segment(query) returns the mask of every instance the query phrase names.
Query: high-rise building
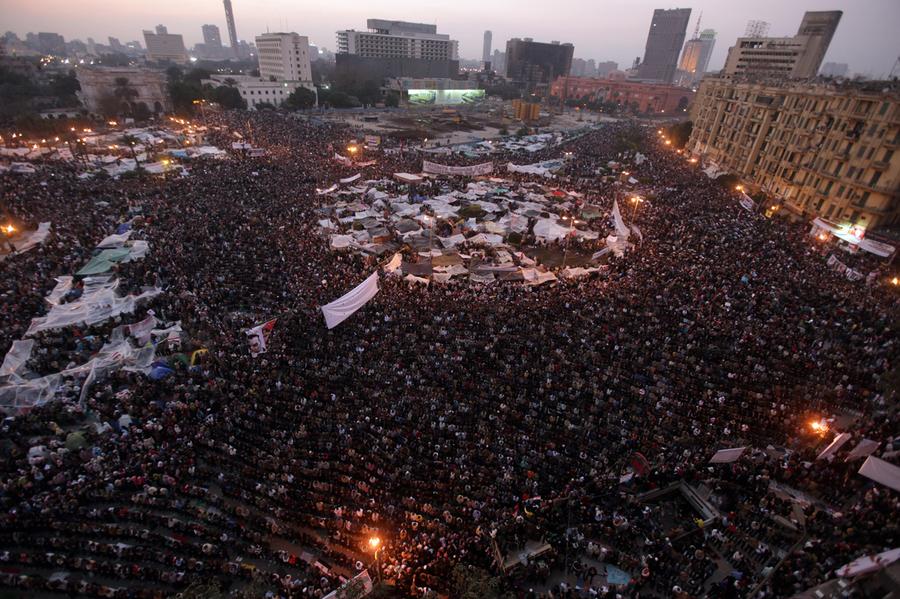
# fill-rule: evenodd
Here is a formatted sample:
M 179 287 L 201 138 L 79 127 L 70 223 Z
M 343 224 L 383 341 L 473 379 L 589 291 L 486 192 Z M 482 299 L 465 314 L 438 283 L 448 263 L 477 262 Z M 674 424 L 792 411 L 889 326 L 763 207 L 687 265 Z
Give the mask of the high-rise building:
M 760 20 L 750 20 L 747 24 L 744 37 L 767 37 L 770 29 L 770 23 Z
M 846 77 L 849 71 L 849 67 L 847 63 L 827 62 L 821 68 L 819 74 L 826 77 Z
M 805 14 L 797 35 L 790 37 L 775 38 L 759 37 L 749 37 L 739 38 L 734 46 L 730 48 L 722 74 L 729 77 L 776 77 L 800 79 L 815 77 L 842 15 L 841 11 L 827 11 L 825 12 L 809 12 Z
M 108 42 L 111 49 L 114 52 L 124 53 L 127 49 L 123 46 L 118 38 L 109 36 L 108 38 Z
M 732 80 L 721 77 L 707 77 L 701 83 L 691 111 L 693 127 L 687 149 L 723 170 L 737 174 L 745 181 L 783 200 L 786 209 L 802 217 L 820 217 L 836 224 L 869 229 L 900 224 L 900 107 L 900 92 L 891 82 L 830 85 L 782 80 L 759 83 Z
M 339 53 L 355 55 L 366 58 L 415 58 L 436 61 L 445 61 L 458 60 L 458 41 L 450 39 L 449 35 L 436 33 L 436 25 L 377 19 L 367 19 L 368 31 L 345 30 L 337 32 L 337 44 Z
M 597 63 L 596 74 L 597 72 L 597 77 L 603 78 L 608 77 L 611 72 L 618 70 L 618 63 L 614 61 L 606 61 Z
M 557 41 L 549 43 L 536 42 L 529 38 L 521 39 L 515 38 L 507 41 L 506 52 L 506 75 L 513 83 L 528 93 L 535 93 L 540 95 L 549 93 L 550 85 L 559 77 L 567 77 L 570 73 L 573 59 L 574 47 L 571 43 L 562 44 Z
M 494 72 L 499 73 L 506 73 L 506 56 L 505 52 L 502 52 L 498 49 L 494 49 L 492 56 L 492 68 Z
M 639 70 L 639 79 L 672 83 L 674 79 L 679 55 L 683 45 L 691 12 L 689 8 L 682 9 L 655 9 L 648 36 L 643 60 Z
M 181 34 L 169 34 L 165 26 L 158 25 L 155 32 L 147 30 L 143 31 L 143 34 L 147 51 L 147 61 L 156 61 L 180 63 L 183 64 L 188 62 L 189 58 Z
M 335 58 L 335 81 L 340 86 L 350 87 L 374 83 L 382 88 L 386 79 L 401 78 L 454 78 L 459 74 L 458 42 L 445 34 L 438 34 L 436 25 L 377 19 L 367 19 L 368 31 L 344 30 L 337 32 L 337 52 Z
M 256 42 L 259 65 L 260 77 L 264 79 L 274 78 L 280 81 L 312 81 L 308 37 L 292 33 L 268 33 L 256 36 Z
M 217 48 L 221 48 L 222 45 L 219 28 L 213 24 L 206 24 L 202 26 L 202 31 L 204 42 L 208 49 Z
M 231 0 L 223 0 L 226 16 L 226 20 L 229 36 L 229 40 L 232 51 L 235 57 L 239 58 L 239 44 L 237 36 L 235 22 Z
M 798 30 L 796 37 L 806 39 L 806 50 L 799 58 L 796 68 L 796 77 L 816 77 L 842 16 L 842 11 L 806 11 Z
M 701 79 L 707 68 L 715 43 L 716 32 L 711 29 L 705 29 L 685 44 L 679 67 L 679 84 L 685 86 L 692 86 Z
M 491 61 L 492 43 L 492 33 L 489 29 L 484 32 L 483 47 L 483 52 L 482 61 L 486 67 Z
M 39 32 L 37 35 L 37 42 L 39 51 L 44 55 L 63 56 L 67 55 L 66 48 L 66 44 L 64 38 L 60 34 L 51 32 Z

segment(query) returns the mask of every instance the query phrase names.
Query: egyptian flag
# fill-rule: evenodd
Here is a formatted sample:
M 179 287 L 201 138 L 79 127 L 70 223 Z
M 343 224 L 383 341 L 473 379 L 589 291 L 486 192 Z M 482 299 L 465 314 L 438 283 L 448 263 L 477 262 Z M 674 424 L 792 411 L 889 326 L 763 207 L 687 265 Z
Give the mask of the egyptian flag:
M 635 452 L 630 459 L 630 464 L 634 473 L 639 476 L 645 476 L 650 470 L 650 464 L 646 457 L 640 452 Z
M 250 353 L 254 357 L 267 352 L 267 343 L 278 319 L 274 319 L 250 329 L 246 333 L 248 338 Z

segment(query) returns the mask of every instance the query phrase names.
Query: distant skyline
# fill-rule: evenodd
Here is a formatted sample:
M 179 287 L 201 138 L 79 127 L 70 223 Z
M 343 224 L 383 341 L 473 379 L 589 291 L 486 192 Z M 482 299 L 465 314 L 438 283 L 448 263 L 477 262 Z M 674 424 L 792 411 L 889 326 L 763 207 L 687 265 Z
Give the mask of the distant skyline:
M 653 9 L 676 7 L 648 0 L 558 0 L 548 12 L 548 4 L 505 0 L 484 1 L 460 0 L 450 3 L 434 0 L 384 0 L 376 2 L 306 5 L 290 0 L 232 0 L 239 39 L 250 41 L 264 31 L 295 31 L 319 46 L 335 50 L 335 32 L 342 29 L 365 29 L 368 17 L 435 23 L 441 32 L 460 42 L 460 58 L 477 60 L 481 58 L 484 29 L 493 30 L 493 48 L 504 51 L 506 40 L 515 37 L 531 37 L 538 41 L 573 42 L 576 58 L 616 61 L 622 69 L 630 66 L 635 57 L 642 56 Z M 722 0 L 682 2 L 678 7 L 693 8 L 686 38 L 690 38 L 701 10 L 703 14 L 701 29 L 716 29 L 718 40 L 708 68 L 715 71 L 723 67 L 728 49 L 744 31 L 748 20 L 755 19 L 771 22 L 770 36 L 793 36 L 806 10 L 841 10 L 845 12 L 824 62 L 847 62 L 852 72 L 875 77 L 887 77 L 900 52 L 896 28 L 900 20 L 900 0 L 803 0 L 786 3 L 781 0 L 732 1 Z M 183 34 L 187 46 L 202 42 L 201 25 L 210 23 L 227 32 L 222 0 L 157 0 L 153 2 L 113 3 L 106 0 L 44 0 L 28 3 L 0 0 L 3 21 L 0 26 L 23 37 L 27 32 L 50 31 L 62 34 L 67 40 L 92 38 L 103 44 L 110 35 L 123 41 L 142 40 L 142 31 L 164 23 L 170 32 Z

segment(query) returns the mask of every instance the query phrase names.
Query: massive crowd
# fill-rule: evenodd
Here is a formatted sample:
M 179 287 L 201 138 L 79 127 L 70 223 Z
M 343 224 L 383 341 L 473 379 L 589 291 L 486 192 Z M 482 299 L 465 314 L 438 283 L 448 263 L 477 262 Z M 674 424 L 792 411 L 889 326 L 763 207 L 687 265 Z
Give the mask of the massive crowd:
M 82 376 L 65 382 L 52 401 L 3 421 L 0 477 L 0 586 L 26 594 L 148 598 L 171 595 L 198 581 L 212 581 L 229 594 L 258 584 L 277 596 L 320 599 L 363 568 L 377 569 L 402 597 L 450 592 L 462 565 L 500 575 L 504 590 L 522 597 L 642 596 L 787 597 L 834 577 L 834 570 L 857 557 L 898 546 L 898 494 L 856 474 L 860 461 L 814 460 L 833 435 L 810 429 L 809 422 L 837 417 L 831 427 L 880 442 L 879 456 L 900 448 L 891 377 L 898 365 L 897 294 L 883 285 L 849 282 L 826 267 L 823 250 L 804 228 L 741 210 L 733 196 L 634 123 L 608 123 L 577 139 L 530 155 L 500 154 L 497 164 L 532 162 L 573 154 L 558 183 L 579 190 L 607 211 L 592 226 L 608 227 L 613 198 L 626 198 L 619 177 L 597 177 L 597 169 L 622 156 L 624 138 L 638 144 L 649 160 L 629 165 L 647 201 L 633 212 L 644 241 L 595 278 L 530 289 L 519 284 L 414 286 L 385 276 L 378 296 L 338 328 L 326 331 L 319 308 L 352 288 L 378 266 L 373 257 L 332 252 L 317 226 L 318 189 L 358 171 L 332 159 L 356 133 L 340 126 L 257 112 L 251 119 L 226 112 L 209 115 L 211 142 L 226 147 L 237 130 L 268 155 L 191 162 L 189 176 L 113 180 L 80 178 L 75 166 L 48 165 L 32 176 L 2 174 L 2 206 L 17 223 L 54 222 L 46 244 L 0 261 L 0 353 L 23 336 L 57 277 L 80 269 L 100 240 L 135 214 L 135 236 L 151 243 L 147 258 L 119 265 L 116 273 L 126 290 L 159 283 L 165 292 L 134 314 L 96 325 L 40 334 L 30 368 L 41 375 L 86 361 L 121 322 L 138 322 L 151 310 L 162 322 L 179 322 L 186 333 L 182 354 L 207 349 L 196 361 L 172 361 L 173 373 L 158 379 L 122 370 L 96 380 L 81 399 Z M 641 496 L 681 481 L 704 493 L 719 514 L 700 527 L 691 511 Z M 411 149 L 370 154 L 377 163 L 361 170 L 366 179 L 421 170 L 421 154 Z M 550 551 L 503 575 L 494 560 L 545 540 Z M 250 356 L 244 331 L 271 318 L 279 318 L 264 355 Z M 752 446 L 736 463 L 708 464 L 716 449 Z M 631 581 L 613 586 L 598 564 L 616 565 Z M 383 538 L 377 568 L 366 540 Z M 469 164 L 477 160 L 444 154 L 441 163 Z M 579 585 L 558 582 L 561 569 L 577 577 Z M 73 430 L 84 436 L 84 445 L 66 446 Z M 39 444 L 48 450 L 37 459 L 28 450 Z

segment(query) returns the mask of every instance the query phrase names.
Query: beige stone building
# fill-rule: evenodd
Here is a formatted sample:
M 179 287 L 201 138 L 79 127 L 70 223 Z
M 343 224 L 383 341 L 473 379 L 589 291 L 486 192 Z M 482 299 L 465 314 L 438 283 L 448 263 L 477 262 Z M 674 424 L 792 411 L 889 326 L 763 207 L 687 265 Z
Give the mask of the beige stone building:
M 768 83 L 737 82 L 723 78 L 707 78 L 702 81 L 691 110 L 693 129 L 687 150 L 720 169 L 738 175 L 747 183 L 782 201 L 785 207 L 796 215 L 806 218 L 818 216 L 839 224 L 852 224 L 867 230 L 900 223 L 900 86 L 890 82 L 872 82 L 837 85 L 776 81 Z

